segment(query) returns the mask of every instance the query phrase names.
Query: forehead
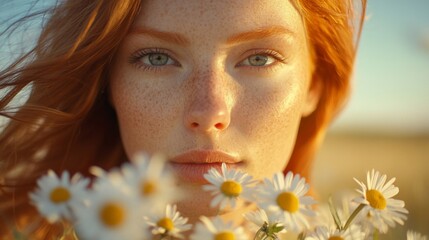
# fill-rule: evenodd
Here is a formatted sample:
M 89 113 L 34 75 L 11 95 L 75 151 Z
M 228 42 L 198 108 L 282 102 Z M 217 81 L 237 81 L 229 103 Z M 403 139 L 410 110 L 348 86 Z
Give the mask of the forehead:
M 135 27 L 145 27 L 154 28 L 163 31 L 180 32 L 190 37 L 216 39 L 220 39 L 240 32 L 244 32 L 274 26 L 281 26 L 287 29 L 293 34 L 299 36 L 305 36 L 302 18 L 291 2 L 287 0 L 266 0 L 262 1 L 254 0 L 219 0 L 215 1 L 205 0 L 149 0 L 143 1 L 141 12 L 135 23 Z

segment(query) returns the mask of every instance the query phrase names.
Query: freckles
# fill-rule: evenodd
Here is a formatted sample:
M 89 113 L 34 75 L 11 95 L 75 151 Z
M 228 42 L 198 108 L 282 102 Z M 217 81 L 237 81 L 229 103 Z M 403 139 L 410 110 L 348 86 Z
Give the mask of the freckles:
M 137 76 L 132 76 L 125 74 L 127 76 L 117 76 L 112 87 L 115 109 L 118 117 L 122 137 L 128 153 L 132 154 L 136 151 L 154 151 L 160 140 L 167 137 L 168 129 L 173 128 L 173 119 L 176 118 L 174 109 L 176 100 L 173 90 L 165 90 L 150 82 L 155 79 L 142 79 Z
M 152 125 L 156 129 L 160 129 L 157 125 L 165 119 L 169 109 L 168 96 L 173 96 L 159 91 L 140 91 L 132 90 L 134 91 L 127 94 L 130 94 L 129 111 L 134 112 L 135 118 L 135 124 L 139 125 L 144 127 L 148 125 Z
M 291 131 L 290 126 L 294 124 L 300 117 L 298 113 L 300 98 L 296 92 L 296 91 L 282 89 L 280 90 L 269 91 L 263 93 L 262 91 L 256 95 L 263 95 L 260 97 L 252 97 L 243 107 L 242 114 L 239 115 L 244 119 L 250 119 L 243 127 L 246 132 L 250 134 L 252 138 L 259 138 L 268 135 L 278 135 L 285 134 L 285 132 Z
M 198 70 L 190 76 L 190 81 L 185 81 L 182 92 L 188 92 L 186 101 L 188 105 L 193 105 L 197 103 L 199 110 L 209 109 L 213 104 L 213 98 L 222 94 L 220 89 L 224 87 L 224 84 L 220 78 L 222 76 L 216 76 L 209 70 Z M 203 69 L 210 69 L 210 66 L 204 66 Z

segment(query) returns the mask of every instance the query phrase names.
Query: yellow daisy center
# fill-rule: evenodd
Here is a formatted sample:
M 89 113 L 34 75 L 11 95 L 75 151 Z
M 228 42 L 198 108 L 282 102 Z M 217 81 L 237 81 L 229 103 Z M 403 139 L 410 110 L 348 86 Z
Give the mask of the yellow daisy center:
M 369 202 L 371 207 L 382 210 L 386 208 L 387 202 L 386 204 L 386 200 L 382 194 L 377 190 L 372 189 L 366 191 L 366 198 L 368 202 Z
M 170 231 L 174 229 L 174 225 L 173 221 L 169 218 L 164 218 L 162 219 L 157 222 L 157 226 L 161 227 L 168 231 Z
M 328 239 L 329 240 L 344 240 L 342 237 L 338 236 L 333 236 Z
M 222 183 L 221 188 L 220 188 L 223 194 L 229 197 L 236 197 L 240 195 L 242 191 L 242 188 L 241 184 L 234 181 L 229 180 Z
M 71 198 L 71 194 L 67 188 L 62 187 L 58 187 L 54 189 L 53 189 L 50 194 L 50 199 L 52 202 L 57 204 L 62 203 L 67 201 Z
M 156 192 L 157 188 L 156 184 L 151 181 L 145 181 L 141 183 L 141 194 L 145 196 L 147 196 L 151 195 Z
M 217 234 L 214 236 L 214 240 L 235 240 L 235 236 L 232 232 L 226 231 L 225 232 L 221 232 Z
M 285 211 L 287 211 L 291 213 L 298 211 L 299 207 L 299 200 L 294 193 L 288 192 L 284 192 L 280 194 L 277 197 L 276 201 L 279 207 Z
M 125 214 L 126 216 L 125 210 L 121 205 L 116 203 L 111 202 L 106 204 L 101 208 L 99 217 L 100 216 L 101 220 L 104 224 L 105 225 L 109 227 L 116 227 L 124 223 L 125 219 Z

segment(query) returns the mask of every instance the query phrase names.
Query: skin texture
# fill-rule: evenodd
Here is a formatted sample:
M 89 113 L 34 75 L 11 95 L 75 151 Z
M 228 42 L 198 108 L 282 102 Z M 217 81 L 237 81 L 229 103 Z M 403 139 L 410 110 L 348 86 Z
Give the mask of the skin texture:
M 170 158 L 191 150 L 213 150 L 225 152 L 239 159 L 243 163 L 240 168 L 255 177 L 261 179 L 285 168 L 294 146 L 296 135 L 301 118 L 311 113 L 317 104 L 318 91 L 311 83 L 311 64 L 305 28 L 300 15 L 290 1 L 276 0 L 250 3 L 246 0 L 228 1 L 202 1 L 198 0 L 176 1 L 144 1 L 141 14 L 135 23 L 133 29 L 122 44 L 113 67 L 110 82 L 110 100 L 117 114 L 122 139 L 127 155 L 131 157 L 142 150 L 150 153 L 161 152 Z M 216 209 L 210 209 L 208 205 L 211 198 L 196 183 L 181 181 L 181 185 L 191 197 L 180 204 L 178 209 L 193 221 L 200 215 L 210 215 L 218 213 Z M 166 64 L 161 66 L 150 66 L 149 56 L 170 56 Z M 249 59 L 254 59 L 256 55 L 262 55 L 269 60 L 264 66 L 249 66 Z M 232 38 L 243 32 L 260 32 L 250 39 Z M 154 34 L 154 30 L 169 33 L 169 35 Z M 271 32 L 261 37 L 261 32 Z M 179 34 L 172 38 L 170 33 Z M 149 54 L 158 51 L 160 55 Z

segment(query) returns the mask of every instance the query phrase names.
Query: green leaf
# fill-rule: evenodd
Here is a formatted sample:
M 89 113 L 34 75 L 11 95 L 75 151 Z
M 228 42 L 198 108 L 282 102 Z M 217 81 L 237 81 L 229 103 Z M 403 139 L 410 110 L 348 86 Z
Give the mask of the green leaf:
M 284 228 L 284 226 L 277 226 L 277 224 L 275 224 L 272 228 L 272 232 L 275 233 L 277 233 L 283 230 Z
M 336 225 L 338 230 L 342 230 L 342 224 L 338 214 L 337 210 L 334 205 L 332 199 L 332 197 L 329 197 L 328 204 L 329 202 L 330 211 Z

